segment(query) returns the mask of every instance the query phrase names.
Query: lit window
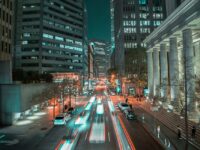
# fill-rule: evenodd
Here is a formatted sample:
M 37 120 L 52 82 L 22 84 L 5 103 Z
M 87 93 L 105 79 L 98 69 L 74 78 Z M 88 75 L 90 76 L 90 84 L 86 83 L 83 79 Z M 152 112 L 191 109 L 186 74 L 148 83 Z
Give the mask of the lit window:
M 30 33 L 23 33 L 23 36 L 26 37 L 30 37 Z
M 44 33 L 43 32 L 43 37 L 46 38 L 53 39 L 53 35 L 48 34 Z
M 23 46 L 24 45 L 28 44 L 28 41 L 22 41 Z
M 139 4 L 143 5 L 147 4 L 146 0 L 139 0 Z
M 64 41 L 64 38 L 63 37 L 55 36 L 55 39 L 59 41 Z

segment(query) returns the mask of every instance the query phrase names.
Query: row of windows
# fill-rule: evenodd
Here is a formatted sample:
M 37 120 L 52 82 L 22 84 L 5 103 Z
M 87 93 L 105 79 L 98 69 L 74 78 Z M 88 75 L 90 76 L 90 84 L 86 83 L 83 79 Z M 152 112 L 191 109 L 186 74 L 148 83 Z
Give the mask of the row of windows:
M 77 29 L 65 24 L 61 24 L 54 21 L 52 21 L 48 19 L 44 19 L 43 22 L 53 26 L 58 27 L 56 28 L 66 29 L 70 31 L 78 33 L 82 33 L 82 31 L 78 29 Z
M 148 13 L 140 13 L 139 15 L 140 19 L 148 19 L 150 16 L 150 14 Z M 163 14 L 161 13 L 153 13 L 153 18 L 156 19 L 163 19 Z M 123 18 L 126 19 L 131 18 L 135 19 L 135 14 L 132 13 L 132 14 L 127 15 L 129 14 L 124 14 Z
M 83 48 L 71 46 L 67 45 L 54 43 L 48 42 L 42 42 L 42 45 L 45 46 L 56 47 L 57 48 L 68 49 L 78 51 L 80 51 L 81 53 L 82 49 Z
M 54 39 L 58 41 L 63 41 L 74 44 L 82 46 L 82 42 L 70 39 L 61 37 L 59 36 L 55 36 L 50 34 L 44 33 L 43 32 L 43 37 L 46 38 L 54 40 L 52 39 Z
M 40 3 L 35 3 L 33 4 L 25 4 L 21 7 L 24 9 L 29 9 L 30 11 L 30 8 L 33 8 L 41 6 L 40 5 Z
M 60 31 L 59 29 L 47 27 L 47 26 L 42 27 L 46 30 L 58 33 L 62 35 L 69 36 L 74 38 L 78 38 L 78 39 L 82 40 L 82 35 L 78 35 L 74 33 L 70 33 L 65 31 Z
M 82 61 L 81 60 L 71 59 L 62 58 L 56 57 L 42 56 L 42 60 L 47 60 L 60 61 L 70 63 L 82 63 Z M 38 60 L 39 58 L 40 57 L 36 55 L 34 56 L 22 56 L 21 59 L 24 60 Z
M 150 33 L 150 28 L 140 28 L 140 33 Z
M 2 37 L 11 39 L 11 29 L 10 29 L 6 26 L 2 26 Z
M 12 0 L 0 0 L 0 4 L 5 6 L 5 7 L 10 9 L 11 11 L 13 8 Z
M 0 8 L 0 20 L 2 17 L 2 20 L 9 24 L 13 23 L 12 22 L 12 16 L 10 12 L 9 11 L 5 11 L 5 10 Z
M 124 43 L 124 48 L 137 48 L 137 43 Z
M 8 53 L 11 53 L 11 44 L 3 41 L 1 41 L 1 51 Z
M 135 19 L 136 17 L 135 13 L 124 13 L 123 18 L 126 19 L 130 18 Z
M 45 8 L 50 10 L 51 11 L 55 12 L 64 16 L 67 16 L 73 19 L 75 19 L 81 22 L 83 21 L 83 19 L 79 17 L 79 18 L 73 15 L 68 14 L 70 13 L 69 12 L 72 12 L 74 13 L 72 14 L 77 13 L 72 11 L 74 11 L 74 10 L 67 8 L 63 6 L 59 6 L 61 5 L 57 6 L 58 8 L 57 9 L 52 7 L 49 7 L 45 6 Z M 64 10 L 65 8 L 65 12 L 64 12 L 59 10 Z M 53 4 L 57 4 L 57 5 L 59 4 L 55 3 Z M 66 12 L 66 11 L 70 11 L 68 12 Z
M 136 28 L 124 28 L 124 33 L 136 33 Z
M 26 40 L 23 40 L 22 43 L 22 45 L 35 44 L 39 44 L 39 41 L 37 40 L 28 40 L 30 41 Z
M 136 21 L 129 21 L 131 20 L 127 21 L 127 20 L 123 22 L 123 25 L 126 26 L 136 26 Z
M 42 64 L 42 67 L 50 67 L 59 68 L 68 69 L 73 70 L 71 69 L 77 70 L 82 69 L 82 66 L 73 66 L 58 64 Z M 22 67 L 39 67 L 39 63 L 22 63 Z

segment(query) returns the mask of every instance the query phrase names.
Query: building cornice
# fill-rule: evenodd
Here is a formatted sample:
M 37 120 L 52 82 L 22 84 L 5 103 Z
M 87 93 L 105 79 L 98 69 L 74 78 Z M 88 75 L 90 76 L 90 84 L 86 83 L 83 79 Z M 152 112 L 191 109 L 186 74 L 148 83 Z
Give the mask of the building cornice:
M 181 28 L 182 28 L 189 22 L 193 20 L 194 20 L 194 18 L 200 15 L 200 0 L 185 0 L 171 15 L 166 18 L 164 22 L 149 35 L 144 41 L 147 45 L 151 45 L 151 47 L 157 44 L 161 41 L 165 39 L 162 38 L 165 38 L 174 33 Z M 190 13 L 187 13 L 188 12 Z

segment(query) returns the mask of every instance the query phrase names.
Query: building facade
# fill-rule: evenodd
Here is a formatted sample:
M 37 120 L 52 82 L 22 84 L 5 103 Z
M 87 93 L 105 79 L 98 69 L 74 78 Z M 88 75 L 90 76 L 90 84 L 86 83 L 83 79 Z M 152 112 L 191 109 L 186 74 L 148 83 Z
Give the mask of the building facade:
M 93 44 L 90 43 L 88 46 L 88 79 L 90 79 L 94 77 L 94 49 Z
M 132 52 L 136 49 L 144 48 L 147 46 L 143 42 L 143 41 L 147 35 L 148 36 L 154 29 L 158 27 L 165 18 L 165 1 L 163 0 L 115 0 L 114 3 L 114 15 L 115 45 L 115 64 L 118 69 L 121 75 L 126 74 L 127 74 L 128 69 L 126 69 L 127 65 L 126 60 L 126 52 L 131 50 Z
M 98 40 L 90 40 L 90 42 L 93 46 L 94 50 L 94 63 L 96 67 L 95 69 L 96 71 L 96 77 L 102 78 L 100 77 L 106 77 L 107 75 L 107 71 L 110 67 L 110 60 L 111 48 L 110 43 L 104 41 Z
M 84 65 L 83 61 L 84 47 L 84 5 L 82 0 L 42 0 L 32 1 L 16 0 L 15 7 L 15 12 L 16 16 L 15 21 L 14 62 L 14 69 L 21 69 L 25 71 L 33 71 L 41 73 L 50 72 L 83 72 Z
M 0 67 L 0 84 L 7 84 L 12 83 L 12 60 L 12 45 L 13 39 L 12 41 L 13 17 L 13 1 L 11 0 L 1 0 L 0 3 Z
M 13 4 L 12 0 L 1 0 L 0 3 L 0 60 L 9 60 L 11 59 L 12 43 L 12 26 L 13 8 Z
M 188 107 L 189 117 L 192 119 L 197 119 L 199 122 L 200 98 L 200 68 L 200 31 L 199 33 L 200 25 L 200 0 L 185 0 L 158 28 L 145 39 L 147 45 L 148 75 L 148 81 L 149 97 L 152 98 L 159 97 L 162 102 L 164 107 L 172 104 L 174 111 L 180 112 L 184 109 L 186 104 Z

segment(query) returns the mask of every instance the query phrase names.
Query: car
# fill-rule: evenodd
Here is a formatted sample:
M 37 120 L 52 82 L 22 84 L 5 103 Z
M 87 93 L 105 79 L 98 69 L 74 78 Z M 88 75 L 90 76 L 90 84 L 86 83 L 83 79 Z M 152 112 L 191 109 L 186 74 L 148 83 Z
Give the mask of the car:
M 55 150 L 70 150 L 75 149 L 76 146 L 80 136 L 80 134 L 78 130 L 75 130 L 71 135 L 63 136 L 63 137 L 56 147 Z
M 124 113 L 127 119 L 133 120 L 137 119 L 137 117 L 133 111 L 128 109 L 124 111 Z
M 129 104 L 121 102 L 119 102 L 118 104 L 118 108 L 119 107 L 121 111 L 123 111 L 127 109 L 131 109 Z
M 56 116 L 53 122 L 54 122 L 54 125 L 65 125 L 67 121 L 71 119 L 71 116 L 69 114 L 63 113 L 65 114 L 61 114 L 57 116 Z

